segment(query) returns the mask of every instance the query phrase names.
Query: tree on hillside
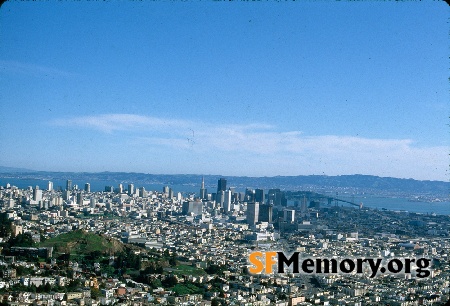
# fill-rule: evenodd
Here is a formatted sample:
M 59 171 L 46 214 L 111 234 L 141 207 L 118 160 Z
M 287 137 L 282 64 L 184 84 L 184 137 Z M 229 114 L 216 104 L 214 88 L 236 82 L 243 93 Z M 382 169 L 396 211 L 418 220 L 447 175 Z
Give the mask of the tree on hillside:
M 178 284 L 178 281 L 176 277 L 172 275 L 171 275 L 167 277 L 162 281 L 162 283 L 165 288 L 170 288 Z
M 169 261 L 169 265 L 173 267 L 177 265 L 178 261 L 177 260 L 177 255 L 175 252 L 171 255 L 173 256 L 170 256 Z
M 10 239 L 8 243 L 9 247 L 31 247 L 35 244 L 30 234 L 28 233 L 22 233 L 24 234 L 19 234 L 16 236 Z
M 0 237 L 1 237 L 5 238 L 10 236 L 12 232 L 11 226 L 12 222 L 7 218 L 7 214 L 5 213 L 0 213 Z

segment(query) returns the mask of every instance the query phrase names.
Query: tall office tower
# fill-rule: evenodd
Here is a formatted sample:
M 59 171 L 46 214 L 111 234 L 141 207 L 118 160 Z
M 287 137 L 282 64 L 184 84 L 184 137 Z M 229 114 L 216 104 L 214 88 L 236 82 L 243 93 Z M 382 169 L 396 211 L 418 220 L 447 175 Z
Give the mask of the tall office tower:
M 91 197 L 90 200 L 90 208 L 95 208 L 96 204 L 96 199 L 95 197 Z
M 250 225 L 256 225 L 257 221 L 258 223 L 259 211 L 259 203 L 257 202 L 247 203 L 247 214 L 246 212 L 247 219 L 247 223 Z
M 271 203 L 276 206 L 287 206 L 287 200 L 285 196 L 285 193 L 279 189 L 270 189 L 268 193 L 268 202 Z
M 119 184 L 118 187 L 118 192 L 119 194 L 123 193 L 123 184 Z
M 169 186 L 164 186 L 163 189 L 163 193 L 167 195 L 169 192 Z
M 48 186 L 47 190 L 50 191 L 54 190 L 53 189 L 53 182 L 49 181 L 48 182 Z
M 287 206 L 288 202 L 287 198 L 286 197 L 286 193 L 283 191 L 279 193 L 280 200 L 280 204 L 283 206 Z
M 224 194 L 224 199 L 223 206 L 225 213 L 228 213 L 232 211 L 232 191 L 230 190 L 226 190 Z
M 225 178 L 220 178 L 218 181 L 217 193 L 221 192 L 219 191 L 224 191 L 224 192 L 226 191 L 226 187 L 227 181 Z
M 284 216 L 283 218 L 285 222 L 292 223 L 295 221 L 295 210 L 291 209 L 285 209 L 284 212 Z
M 169 187 L 168 198 L 171 199 L 174 197 L 174 193 L 171 187 L 170 189 Z
M 134 184 L 129 184 L 128 187 L 128 195 L 132 196 L 134 193 Z
M 300 213 L 306 213 L 307 211 L 307 201 L 306 196 L 305 196 L 302 201 L 301 207 L 300 211 L 302 212 Z
M 218 203 L 220 207 L 223 207 L 225 199 L 225 191 L 218 191 L 218 193 L 216 195 L 216 203 Z
M 109 192 L 112 193 L 113 191 L 113 187 L 111 186 L 105 186 L 105 192 Z
M 41 201 L 42 199 L 42 190 L 39 189 L 39 185 L 38 187 L 37 185 L 33 191 L 33 200 L 36 201 Z
M 277 205 L 277 193 L 281 192 L 280 191 L 280 189 L 269 189 L 268 194 L 268 201 L 269 203 L 273 203 L 273 205 Z
M 184 201 L 182 205 L 182 214 L 184 215 L 188 215 L 192 213 L 195 215 L 198 215 L 202 213 L 203 207 L 203 203 L 200 201 Z
M 70 191 L 67 191 L 67 190 L 62 193 L 63 200 L 69 200 L 71 195 Z
M 238 192 L 233 192 L 232 195 L 232 203 L 238 203 L 240 200 L 240 193 Z
M 84 191 L 90 193 L 90 183 L 85 183 Z
M 147 195 L 147 193 L 144 187 L 140 187 L 142 188 L 139 188 L 139 197 L 146 197 Z
M 265 198 L 264 191 L 261 189 L 255 189 L 254 200 L 255 202 L 259 202 L 261 206 L 262 205 L 265 204 Z
M 259 221 L 264 222 L 272 223 L 273 221 L 273 206 L 269 204 L 265 205 L 260 205 L 259 208 Z
M 82 205 L 83 203 L 83 196 L 82 192 L 78 192 L 80 193 L 77 193 L 77 203 L 78 205 Z
M 202 181 L 200 191 L 200 199 L 206 199 L 207 194 L 207 190 L 205 189 L 204 178 L 205 177 L 202 177 Z
M 238 197 L 238 201 L 241 202 L 245 201 L 245 193 L 243 192 L 239 192 Z
M 245 195 L 245 201 L 250 202 L 254 202 L 255 196 L 255 192 L 254 190 L 250 188 L 246 188 Z
M 5 201 L 4 203 L 4 207 L 7 208 L 14 208 L 15 204 L 15 200 L 11 198 L 10 199 Z
M 71 180 L 67 180 L 66 183 L 66 189 L 67 191 L 71 191 L 72 189 L 72 182 Z

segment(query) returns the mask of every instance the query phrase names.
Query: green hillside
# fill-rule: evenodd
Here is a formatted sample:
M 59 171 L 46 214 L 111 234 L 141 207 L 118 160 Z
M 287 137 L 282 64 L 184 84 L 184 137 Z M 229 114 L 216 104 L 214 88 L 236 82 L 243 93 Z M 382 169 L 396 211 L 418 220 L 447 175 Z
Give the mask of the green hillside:
M 45 241 L 40 244 L 41 247 L 54 247 L 54 252 L 72 254 L 88 254 L 96 252 L 103 254 L 118 253 L 123 251 L 124 247 L 122 243 L 116 240 L 100 235 L 80 230 L 74 231 L 59 235 Z

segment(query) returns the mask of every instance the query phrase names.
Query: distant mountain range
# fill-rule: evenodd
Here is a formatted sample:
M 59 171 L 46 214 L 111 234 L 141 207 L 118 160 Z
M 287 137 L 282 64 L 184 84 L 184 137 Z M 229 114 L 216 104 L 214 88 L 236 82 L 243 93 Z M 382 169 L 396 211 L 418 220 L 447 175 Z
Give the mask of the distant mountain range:
M 174 175 L 164 174 L 154 174 L 119 172 L 100 172 L 96 173 L 76 172 L 55 172 L 39 171 L 17 168 L 4 167 L 0 166 L 0 178 L 38 179 L 47 180 L 81 180 L 86 182 L 99 181 L 121 182 L 138 184 L 185 185 L 199 187 L 203 176 L 206 185 L 210 192 L 214 192 L 217 185 L 217 180 L 221 177 L 226 177 L 228 185 L 242 189 L 247 187 L 268 189 L 273 188 L 278 188 L 282 190 L 296 190 L 327 191 L 353 189 L 352 191 L 381 193 L 400 194 L 424 194 L 444 196 L 448 197 L 450 193 L 450 182 L 434 181 L 422 181 L 411 179 L 404 179 L 357 174 L 353 175 L 328 176 L 322 175 L 279 176 L 269 177 L 253 177 L 213 175 L 181 174 Z
M 0 173 L 9 173 L 26 172 L 32 172 L 35 170 L 26 169 L 22 168 L 8 167 L 0 166 Z

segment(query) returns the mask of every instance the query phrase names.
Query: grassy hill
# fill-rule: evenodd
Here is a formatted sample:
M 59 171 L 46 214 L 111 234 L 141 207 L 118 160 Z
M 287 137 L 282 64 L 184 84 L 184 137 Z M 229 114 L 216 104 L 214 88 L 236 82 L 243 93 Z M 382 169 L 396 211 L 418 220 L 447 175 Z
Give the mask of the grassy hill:
M 80 230 L 74 231 L 59 235 L 45 241 L 40 244 L 41 247 L 54 247 L 54 251 L 59 253 L 82 254 L 89 254 L 94 252 L 98 252 L 102 254 L 117 253 L 124 251 L 124 245 L 118 241 L 104 236 Z

